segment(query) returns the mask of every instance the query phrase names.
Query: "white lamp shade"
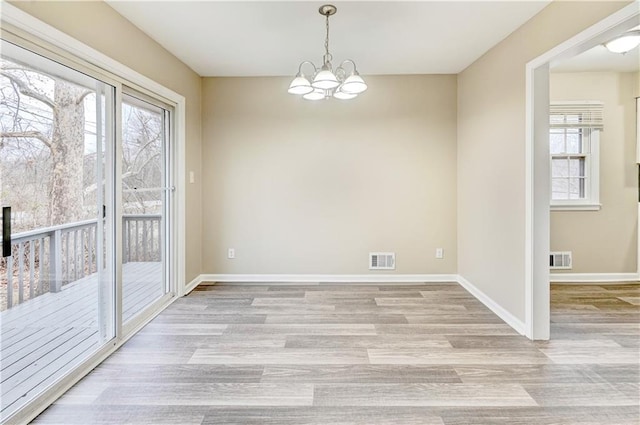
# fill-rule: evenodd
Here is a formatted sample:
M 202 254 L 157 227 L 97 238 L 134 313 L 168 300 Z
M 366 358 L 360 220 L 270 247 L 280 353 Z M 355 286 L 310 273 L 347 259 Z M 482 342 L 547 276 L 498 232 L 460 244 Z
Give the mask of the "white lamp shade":
M 615 39 L 605 43 L 605 47 L 610 51 L 614 53 L 625 53 L 631 50 L 640 45 L 640 30 L 635 30 L 623 34 Z
M 332 89 L 336 87 L 340 84 L 336 77 L 329 69 L 323 69 L 317 73 L 312 84 L 313 87 L 317 89 L 328 90 Z
M 358 94 L 364 92 L 367 88 L 367 86 L 363 79 L 357 74 L 352 74 L 345 80 L 341 87 L 341 91 L 346 93 L 353 94 Z
M 346 93 L 340 90 L 336 90 L 333 95 L 334 98 L 341 100 L 349 100 L 354 98 L 357 97 L 357 94 L 351 93 Z
M 321 100 L 325 98 L 325 91 L 320 89 L 316 89 L 304 95 L 303 96 L 304 99 L 309 100 Z
M 314 90 L 310 83 L 306 78 L 301 76 L 297 76 L 291 83 L 288 90 L 288 93 L 298 95 L 302 94 L 303 95 L 311 92 Z

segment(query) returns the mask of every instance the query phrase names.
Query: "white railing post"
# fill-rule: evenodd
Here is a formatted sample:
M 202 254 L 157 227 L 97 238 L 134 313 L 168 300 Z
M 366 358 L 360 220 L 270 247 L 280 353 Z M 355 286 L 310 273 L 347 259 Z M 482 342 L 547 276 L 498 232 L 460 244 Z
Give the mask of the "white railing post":
M 37 295 L 42 294 L 44 276 L 44 247 L 45 237 L 43 236 L 39 241 L 38 245 L 39 251 L 39 273 L 37 291 Z
M 50 235 L 50 249 L 49 253 L 50 257 L 50 269 L 49 288 L 50 292 L 59 292 L 62 287 L 62 231 L 59 228 Z
M 18 305 L 24 301 L 24 243 L 19 241 L 18 246 Z
M 34 279 L 35 273 L 34 274 L 35 265 L 34 267 L 35 261 L 35 239 L 29 241 L 29 298 L 32 299 L 35 293 L 35 277 Z
M 7 292 L 6 296 L 7 300 L 7 309 L 11 308 L 13 305 L 13 256 L 9 255 L 6 259 L 7 263 Z
M 123 217 L 123 226 L 122 224 L 123 236 L 122 263 L 127 263 L 129 259 L 130 247 L 130 241 L 129 232 L 130 224 L 129 220 L 125 217 Z

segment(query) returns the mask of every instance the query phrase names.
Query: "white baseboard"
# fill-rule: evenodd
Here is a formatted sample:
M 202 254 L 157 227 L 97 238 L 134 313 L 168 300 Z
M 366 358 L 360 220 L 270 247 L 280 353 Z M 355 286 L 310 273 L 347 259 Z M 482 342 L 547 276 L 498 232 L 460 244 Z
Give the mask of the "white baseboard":
M 640 281 L 640 273 L 552 273 L 550 276 L 550 282 L 560 284 L 564 283 L 569 284 L 608 284 L 624 282 L 636 282 Z
M 498 304 L 491 298 L 478 288 L 462 276 L 458 276 L 458 283 L 462 286 L 487 307 L 521 335 L 525 335 L 525 323 L 523 322 L 508 311 Z
M 204 281 L 202 279 L 204 275 L 199 275 L 187 284 L 185 286 L 183 295 L 187 295 L 200 284 Z
M 342 275 L 326 275 L 304 274 L 297 275 L 291 274 L 204 274 L 199 276 L 201 282 L 268 284 L 272 283 L 289 284 L 303 283 L 308 284 L 335 283 L 347 283 L 362 284 L 371 283 L 402 284 L 438 282 L 457 282 L 458 275 L 452 274 L 384 274 Z

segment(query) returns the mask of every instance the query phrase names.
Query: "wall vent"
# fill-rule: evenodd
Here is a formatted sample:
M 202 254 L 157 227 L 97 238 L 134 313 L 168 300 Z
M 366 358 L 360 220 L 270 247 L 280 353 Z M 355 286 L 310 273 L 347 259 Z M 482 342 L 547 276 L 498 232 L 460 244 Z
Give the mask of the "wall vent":
M 550 269 L 572 269 L 572 252 L 568 251 L 569 252 L 550 252 Z
M 395 253 L 381 253 L 369 253 L 369 270 L 395 270 Z

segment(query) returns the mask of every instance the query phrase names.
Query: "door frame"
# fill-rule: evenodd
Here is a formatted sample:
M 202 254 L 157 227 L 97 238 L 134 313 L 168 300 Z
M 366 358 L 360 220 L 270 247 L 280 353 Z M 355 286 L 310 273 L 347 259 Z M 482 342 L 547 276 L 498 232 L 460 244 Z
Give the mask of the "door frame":
M 550 183 L 548 134 L 549 130 L 548 118 L 549 112 L 549 65 L 558 61 L 572 57 L 608 40 L 621 32 L 637 26 L 640 15 L 640 8 L 637 1 L 628 5 L 578 34 L 527 63 L 526 69 L 525 184 L 525 334 L 528 338 L 536 340 L 547 340 L 550 336 L 550 288 L 548 263 L 550 248 Z
M 636 232 L 637 239 L 637 271 L 638 279 L 640 279 L 640 87 L 638 87 L 638 97 L 636 97 L 636 159 L 638 175 L 638 210 L 637 233 Z

